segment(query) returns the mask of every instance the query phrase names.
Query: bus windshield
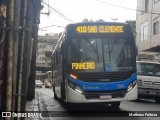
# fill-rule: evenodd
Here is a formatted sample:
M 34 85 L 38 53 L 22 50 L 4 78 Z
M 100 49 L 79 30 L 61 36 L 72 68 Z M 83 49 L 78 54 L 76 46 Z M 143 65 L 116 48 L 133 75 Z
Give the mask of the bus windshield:
M 152 63 L 147 63 L 137 62 L 137 72 L 139 75 L 150 76 L 156 76 L 160 77 L 160 64 Z
M 123 38 L 119 38 L 111 37 L 107 38 L 103 37 L 105 38 L 84 38 L 70 39 L 70 43 L 68 53 L 68 61 L 70 65 L 76 65 L 72 67 L 72 70 L 80 71 L 105 72 L 110 72 L 115 71 L 113 72 L 120 71 L 130 71 L 134 69 L 134 65 L 133 59 L 134 61 L 133 46 L 131 40 L 130 40 Z M 78 63 L 82 66 L 77 67 Z

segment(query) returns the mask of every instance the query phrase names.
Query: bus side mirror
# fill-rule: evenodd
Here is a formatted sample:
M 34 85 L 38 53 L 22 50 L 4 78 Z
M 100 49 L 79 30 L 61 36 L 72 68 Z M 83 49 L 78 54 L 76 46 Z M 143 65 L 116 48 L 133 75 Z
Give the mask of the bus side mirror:
M 63 42 L 60 49 L 60 53 L 61 55 L 65 55 L 65 43 Z

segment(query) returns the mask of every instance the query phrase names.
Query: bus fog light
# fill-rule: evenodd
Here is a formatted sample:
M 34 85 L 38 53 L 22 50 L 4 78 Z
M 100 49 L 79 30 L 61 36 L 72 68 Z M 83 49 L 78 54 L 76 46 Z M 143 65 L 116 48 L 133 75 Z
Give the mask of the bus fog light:
M 79 93 L 83 93 L 82 92 L 81 88 L 73 83 L 69 82 L 68 81 L 68 86 Z

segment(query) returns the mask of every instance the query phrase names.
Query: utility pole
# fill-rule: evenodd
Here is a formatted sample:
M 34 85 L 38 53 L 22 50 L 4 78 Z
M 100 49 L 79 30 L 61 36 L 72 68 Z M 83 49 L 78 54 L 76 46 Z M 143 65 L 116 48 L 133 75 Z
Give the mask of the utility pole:
M 7 32 L 8 40 L 7 38 L 7 43 L 6 47 L 7 51 L 6 55 L 7 59 L 6 64 L 7 62 L 6 68 L 7 66 L 6 71 L 6 82 L 7 80 L 6 85 L 7 89 L 6 90 L 6 111 L 12 111 L 12 91 L 13 75 L 13 56 L 14 40 L 14 25 L 15 27 L 14 22 L 14 6 L 15 0 L 10 0 L 7 5 L 7 27 L 10 28 Z M 7 118 L 7 120 L 11 119 L 12 118 Z
M 18 72 L 19 65 L 18 60 L 19 62 L 19 42 L 20 44 L 19 40 L 20 42 L 19 35 L 19 31 L 20 33 L 19 28 L 19 13 L 20 9 L 19 11 L 20 6 L 17 0 L 15 0 L 15 3 L 14 3 L 16 11 L 15 12 L 15 20 L 14 18 L 15 22 L 15 29 L 17 30 L 14 35 L 14 40 L 15 38 L 14 45 L 14 49 L 13 64 L 13 94 L 12 107 L 12 111 L 17 111 L 17 100 L 19 96 L 18 91 L 17 93 L 18 89 L 18 85 L 19 85 L 18 81 L 18 77 L 19 71 Z
M 35 15 L 34 21 L 33 26 L 34 24 L 32 40 L 34 42 L 32 42 L 33 44 L 31 56 L 32 56 L 31 58 L 30 73 L 28 81 L 28 85 L 27 96 L 27 100 L 31 100 L 34 99 L 35 93 L 35 86 L 36 70 L 36 52 L 37 48 L 38 36 L 38 26 L 40 22 L 39 19 L 41 4 L 36 4 L 36 8 L 37 8 L 34 13 Z
M 21 61 L 22 59 L 21 64 L 22 66 L 21 71 L 22 69 L 21 73 L 22 71 L 21 75 L 22 75 L 20 79 L 21 81 L 21 87 L 20 92 L 22 96 L 21 95 L 20 105 L 19 103 L 20 107 L 20 111 L 25 111 L 26 103 L 26 95 L 27 91 L 28 79 L 28 73 L 29 75 L 28 71 L 29 67 L 28 68 L 29 54 L 29 48 L 30 44 L 31 40 L 30 42 L 29 35 L 30 37 L 29 32 L 31 31 L 29 27 L 29 7 L 31 0 L 24 0 L 24 18 L 23 27 L 22 42 L 22 49 L 23 53 L 22 51 Z

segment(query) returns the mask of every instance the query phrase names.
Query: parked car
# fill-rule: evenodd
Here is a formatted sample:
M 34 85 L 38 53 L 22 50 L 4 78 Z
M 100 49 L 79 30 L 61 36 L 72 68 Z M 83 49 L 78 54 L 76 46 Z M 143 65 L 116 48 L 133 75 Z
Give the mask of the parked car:
M 46 79 L 45 78 L 44 83 L 45 88 L 49 88 L 52 87 L 51 80 L 50 79 Z
M 158 62 L 141 61 L 137 61 L 137 72 L 138 76 L 137 77 L 138 82 L 137 80 L 138 88 L 138 98 L 155 99 L 156 102 L 159 103 L 160 103 L 160 63 Z
M 40 81 L 42 80 L 36 80 L 35 83 L 35 87 L 41 87 L 42 89 L 43 83 Z

